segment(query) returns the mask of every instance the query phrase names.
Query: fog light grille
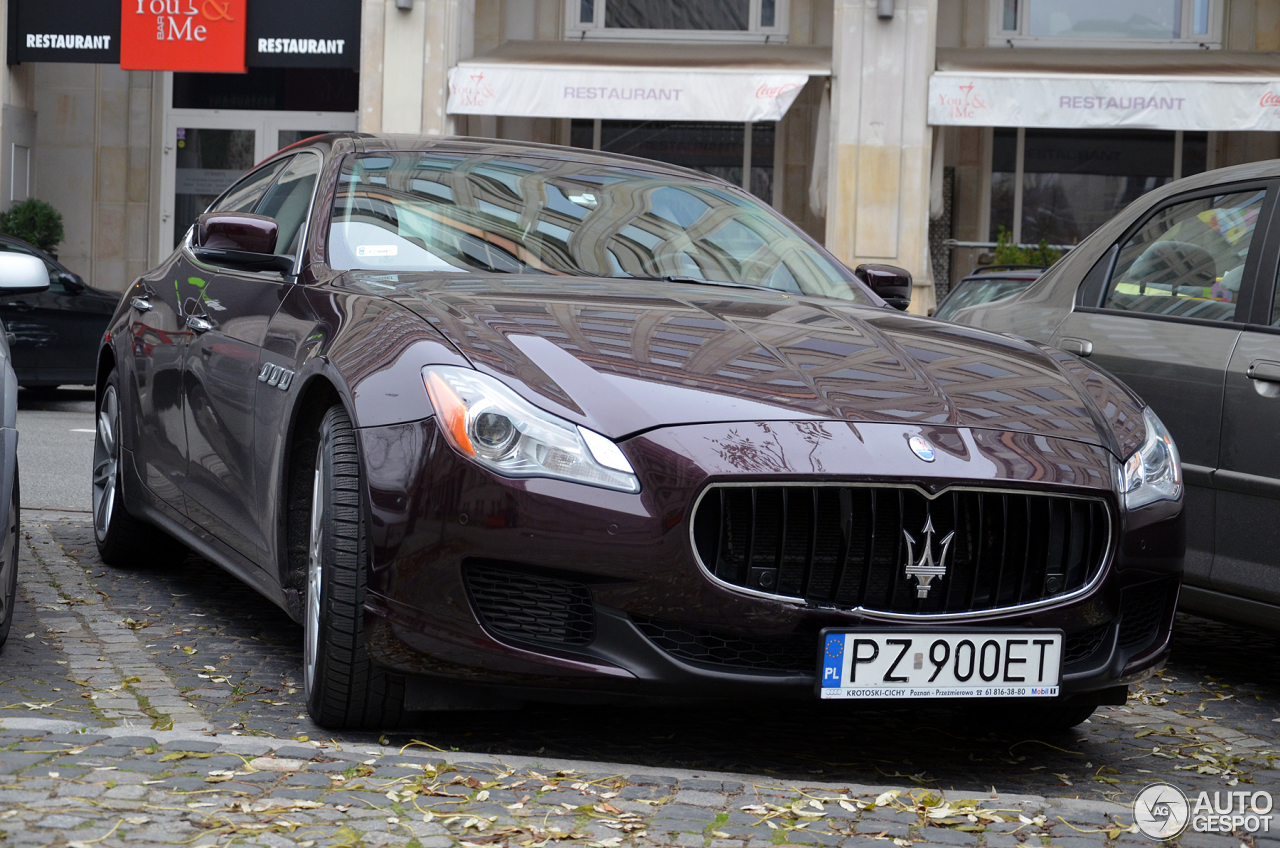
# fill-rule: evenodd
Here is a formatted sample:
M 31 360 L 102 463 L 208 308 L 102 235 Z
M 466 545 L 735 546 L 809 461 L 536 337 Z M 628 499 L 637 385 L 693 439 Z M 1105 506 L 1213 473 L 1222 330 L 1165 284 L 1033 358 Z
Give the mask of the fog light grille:
M 519 641 L 562 646 L 585 646 L 593 641 L 595 628 L 594 609 L 589 588 L 584 584 L 562 579 L 531 574 L 485 564 L 468 563 L 465 569 L 466 582 L 475 609 L 483 625 L 497 636 Z
M 810 675 L 816 673 L 820 639 L 818 634 L 774 637 L 742 637 L 715 633 L 706 629 L 632 615 L 632 620 L 646 637 L 668 654 L 689 662 L 745 671 L 765 671 L 799 673 Z

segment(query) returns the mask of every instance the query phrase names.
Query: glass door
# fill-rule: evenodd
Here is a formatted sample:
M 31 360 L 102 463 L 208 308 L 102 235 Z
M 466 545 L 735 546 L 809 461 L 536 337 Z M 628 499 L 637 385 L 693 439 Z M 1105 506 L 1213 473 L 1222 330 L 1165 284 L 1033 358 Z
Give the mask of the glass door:
M 317 134 L 355 130 L 357 114 L 345 112 L 316 112 L 180 109 L 166 110 L 165 143 L 163 147 L 162 194 L 163 199 L 157 261 L 162 260 L 182 239 L 199 214 L 242 174 L 283 147 Z

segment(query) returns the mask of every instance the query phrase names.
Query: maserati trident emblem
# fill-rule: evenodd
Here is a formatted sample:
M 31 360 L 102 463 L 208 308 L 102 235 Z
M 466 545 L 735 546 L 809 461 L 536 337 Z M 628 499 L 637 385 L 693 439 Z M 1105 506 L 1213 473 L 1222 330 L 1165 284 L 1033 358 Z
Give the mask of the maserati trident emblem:
M 932 525 L 931 515 L 927 515 L 924 530 L 923 551 L 919 560 L 915 560 L 914 552 L 915 540 L 905 529 L 903 532 L 907 547 L 907 559 L 904 572 L 908 578 L 913 577 L 917 578 L 917 598 L 923 599 L 928 597 L 932 582 L 935 578 L 942 579 L 946 574 L 946 561 L 949 548 L 954 536 L 954 531 L 947 534 L 942 540 L 941 553 L 935 562 L 933 555 L 933 535 L 935 531 Z
M 908 443 L 911 450 L 921 459 L 927 462 L 933 462 L 936 455 L 934 450 L 927 440 L 920 436 L 914 435 L 909 438 Z

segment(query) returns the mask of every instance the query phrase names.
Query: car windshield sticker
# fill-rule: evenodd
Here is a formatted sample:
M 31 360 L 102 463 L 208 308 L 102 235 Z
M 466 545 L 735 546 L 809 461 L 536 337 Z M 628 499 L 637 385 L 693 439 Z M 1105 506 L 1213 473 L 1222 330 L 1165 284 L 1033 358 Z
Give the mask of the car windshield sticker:
M 395 245 L 358 245 L 356 248 L 356 256 L 361 258 L 391 256 L 397 255 L 399 248 Z

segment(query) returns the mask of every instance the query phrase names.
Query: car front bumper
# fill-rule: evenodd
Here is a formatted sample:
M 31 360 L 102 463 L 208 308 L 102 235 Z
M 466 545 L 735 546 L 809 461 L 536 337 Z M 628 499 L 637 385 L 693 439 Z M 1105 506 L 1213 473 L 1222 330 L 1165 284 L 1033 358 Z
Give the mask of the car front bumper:
M 1100 449 L 1061 440 L 931 429 L 931 442 L 957 446 L 927 466 L 902 450 L 903 434 L 919 429 L 894 425 L 831 425 L 815 446 L 812 422 L 689 426 L 651 432 L 623 444 L 643 483 L 640 495 L 630 495 L 556 480 L 499 478 L 457 454 L 442 438 L 432 418 L 414 423 L 360 429 L 369 505 L 371 550 L 366 615 L 369 649 L 375 661 L 446 691 L 483 692 L 518 700 L 586 701 L 625 698 L 814 698 L 820 632 L 825 628 L 889 628 L 1060 629 L 1065 638 L 1062 692 L 1066 695 L 1109 689 L 1143 677 L 1166 656 L 1181 577 L 1183 526 L 1180 504 L 1166 504 L 1134 516 L 1114 507 L 1110 456 Z M 953 618 L 917 619 L 743 592 L 716 581 L 697 564 L 690 535 L 690 508 L 706 485 L 727 481 L 911 481 L 914 486 L 1028 487 L 1027 468 L 1039 469 L 1033 489 L 1104 497 L 1113 505 L 1114 537 L 1103 573 L 1087 589 L 1061 601 Z M 553 596 L 591 618 L 591 629 L 569 638 L 514 637 L 479 610 L 479 591 L 511 594 L 497 602 L 511 621 L 536 614 L 538 605 Z M 743 441 L 753 431 L 768 434 L 772 441 Z

